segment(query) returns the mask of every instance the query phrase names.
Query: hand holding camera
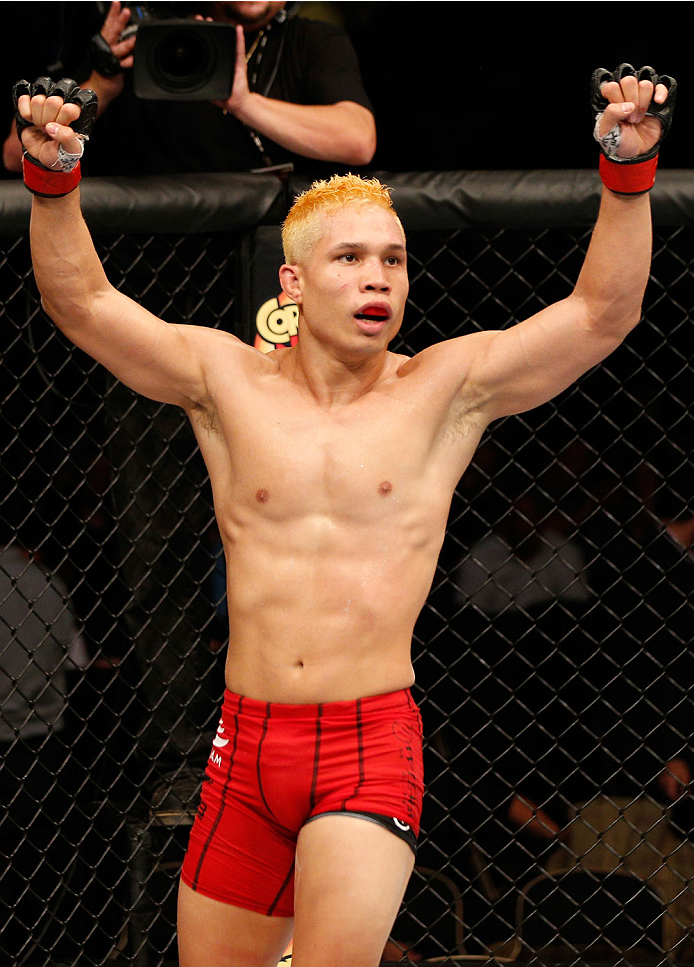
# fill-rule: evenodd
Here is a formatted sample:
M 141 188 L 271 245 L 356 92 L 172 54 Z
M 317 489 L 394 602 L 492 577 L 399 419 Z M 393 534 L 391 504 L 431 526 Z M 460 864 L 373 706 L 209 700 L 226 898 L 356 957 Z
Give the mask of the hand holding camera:
M 234 74 L 236 41 L 239 34 L 243 39 L 243 30 L 224 23 L 200 19 L 158 19 L 148 14 L 145 6 L 134 21 L 131 9 L 114 0 L 100 32 L 91 39 L 91 54 L 93 69 L 88 85 L 98 91 L 102 110 L 123 91 L 125 71 L 134 67 L 133 81 L 137 97 L 154 100 L 227 100 L 231 93 Z M 243 66 L 243 81 L 247 89 L 244 49 Z

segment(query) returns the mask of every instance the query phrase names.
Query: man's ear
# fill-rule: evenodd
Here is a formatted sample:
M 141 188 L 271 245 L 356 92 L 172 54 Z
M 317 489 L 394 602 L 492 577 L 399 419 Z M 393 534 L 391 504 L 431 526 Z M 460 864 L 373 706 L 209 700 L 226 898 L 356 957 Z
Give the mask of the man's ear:
M 292 300 L 296 305 L 301 305 L 302 301 L 302 291 L 301 280 L 298 267 L 285 264 L 280 268 L 279 277 L 280 284 L 283 290 Z

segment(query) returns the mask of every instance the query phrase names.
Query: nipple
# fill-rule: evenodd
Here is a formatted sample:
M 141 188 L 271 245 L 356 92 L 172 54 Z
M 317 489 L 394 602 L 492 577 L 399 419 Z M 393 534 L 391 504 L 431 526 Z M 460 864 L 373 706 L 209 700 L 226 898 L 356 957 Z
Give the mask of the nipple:
M 258 489 L 255 495 L 256 499 L 259 503 L 266 503 L 269 499 L 269 492 L 265 489 Z
M 385 496 L 391 493 L 393 488 L 391 482 L 386 480 L 381 483 L 378 488 L 379 494 Z

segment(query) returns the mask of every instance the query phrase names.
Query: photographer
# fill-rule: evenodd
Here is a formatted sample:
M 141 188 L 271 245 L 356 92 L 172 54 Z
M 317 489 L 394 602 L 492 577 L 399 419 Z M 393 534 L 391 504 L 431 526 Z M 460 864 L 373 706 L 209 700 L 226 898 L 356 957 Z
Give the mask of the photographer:
M 131 10 L 114 0 L 92 47 L 92 72 L 80 85 L 98 92 L 100 117 L 84 171 L 99 175 L 127 175 L 246 170 L 291 162 L 295 168 L 307 167 L 313 172 L 322 161 L 354 166 L 369 164 L 377 143 L 372 110 L 361 80 L 357 58 L 346 34 L 332 25 L 295 16 L 299 5 L 282 2 L 235 2 L 202 4 L 197 15 L 236 25 L 236 63 L 231 94 L 225 102 L 147 100 L 135 97 L 132 79 L 136 34 L 120 39 L 131 18 Z M 13 128 L 4 143 L 3 160 L 7 170 L 21 172 L 21 149 Z M 132 153 L 132 144 L 146 145 L 146 150 Z

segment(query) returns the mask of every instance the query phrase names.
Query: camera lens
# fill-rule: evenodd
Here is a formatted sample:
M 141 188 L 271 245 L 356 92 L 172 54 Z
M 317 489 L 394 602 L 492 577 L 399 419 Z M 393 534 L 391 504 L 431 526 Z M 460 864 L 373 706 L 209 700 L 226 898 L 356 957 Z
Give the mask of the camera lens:
M 139 25 L 134 53 L 133 78 L 134 93 L 139 98 L 161 100 L 218 100 L 228 98 L 232 88 L 235 57 L 235 27 L 228 23 L 182 19 L 150 20 Z
M 196 89 L 208 80 L 214 70 L 214 52 L 201 32 L 177 28 L 172 30 L 162 37 L 152 52 L 152 64 L 161 84 L 173 92 L 186 92 Z

